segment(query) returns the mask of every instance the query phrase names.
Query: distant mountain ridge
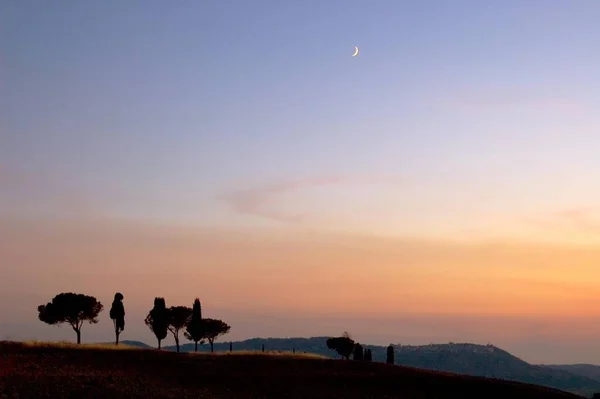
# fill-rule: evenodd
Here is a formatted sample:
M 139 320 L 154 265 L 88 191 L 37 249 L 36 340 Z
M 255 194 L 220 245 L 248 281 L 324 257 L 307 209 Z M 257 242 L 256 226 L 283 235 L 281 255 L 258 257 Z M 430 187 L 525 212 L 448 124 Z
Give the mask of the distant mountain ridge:
M 600 382 L 600 365 L 584 364 L 572 364 L 570 365 L 543 365 L 541 366 L 551 368 L 553 369 L 562 370 L 575 374 L 582 375 Z
M 395 345 L 395 363 L 404 366 L 469 375 L 531 383 L 567 391 L 588 397 L 596 392 L 600 392 L 600 366 L 584 365 L 532 365 L 493 345 L 481 345 L 469 343 L 450 343 L 415 346 Z M 266 351 L 313 353 L 333 358 L 340 358 L 335 352 L 326 347 L 328 336 L 305 338 L 255 338 L 232 342 L 233 351 L 261 351 L 263 344 Z M 364 348 L 372 351 L 373 361 L 384 362 L 386 357 L 386 346 L 370 345 L 361 343 Z M 229 351 L 229 341 L 215 343 L 214 347 L 216 352 Z M 123 344 L 143 348 L 154 348 L 139 341 L 123 341 Z M 182 352 L 192 352 L 195 348 L 191 342 L 180 346 Z M 210 348 L 207 344 L 199 346 L 199 352 L 209 352 Z M 165 346 L 164 350 L 174 351 L 176 346 Z

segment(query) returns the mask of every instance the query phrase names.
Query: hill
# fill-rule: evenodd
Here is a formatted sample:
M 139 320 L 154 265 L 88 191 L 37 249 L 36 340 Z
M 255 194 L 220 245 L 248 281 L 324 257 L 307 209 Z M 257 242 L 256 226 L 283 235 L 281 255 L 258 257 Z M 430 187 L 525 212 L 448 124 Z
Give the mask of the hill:
M 600 381 L 572 370 L 535 365 L 530 364 L 493 345 L 479 345 L 467 343 L 450 343 L 418 346 L 395 346 L 396 364 L 424 369 L 503 379 L 541 385 L 590 397 L 594 392 L 600 392 Z M 338 357 L 333 351 L 327 348 L 325 343 L 328 337 L 313 337 L 311 338 L 255 338 L 233 343 L 234 351 L 243 350 L 260 351 L 264 344 L 267 351 L 291 352 L 294 348 L 297 353 L 314 353 L 329 357 Z M 385 362 L 386 346 L 362 345 L 372 350 L 374 362 Z M 215 351 L 229 351 L 229 342 L 215 343 Z M 181 346 L 182 351 L 193 351 L 193 344 L 185 344 Z M 210 350 L 208 345 L 199 346 L 199 351 L 205 352 Z M 167 350 L 175 350 L 175 347 L 166 347 Z
M 153 349 L 153 347 L 144 343 L 140 341 L 126 340 L 119 342 L 119 345 L 127 346 L 132 347 L 143 349 Z M 107 346 L 114 345 L 114 342 L 104 342 L 100 344 L 102 345 L 106 345 Z
M 253 354 L 211 355 L 195 355 L 140 349 L 126 349 L 118 350 L 82 347 L 25 345 L 11 342 L 0 342 L 0 397 L 14 398 L 95 397 L 126 398 L 174 398 L 187 397 L 210 398 L 262 398 L 266 397 L 307 398 L 420 398 L 449 397 L 472 398 L 579 398 L 573 394 L 538 386 L 486 378 L 465 376 L 369 362 L 359 362 L 286 355 L 280 356 Z
M 561 370 L 566 371 L 570 373 L 579 375 L 587 377 L 595 380 L 600 382 L 600 366 L 596 365 L 588 364 L 574 364 L 570 365 L 543 365 L 541 366 L 557 370 Z
M 588 396 L 600 391 L 600 382 L 585 376 L 559 369 L 553 369 L 528 363 L 499 348 L 492 345 L 458 344 L 450 344 L 415 346 L 404 346 L 397 349 L 396 360 L 398 364 L 434 370 L 446 371 L 463 374 L 503 379 L 523 382 L 546 386 Z

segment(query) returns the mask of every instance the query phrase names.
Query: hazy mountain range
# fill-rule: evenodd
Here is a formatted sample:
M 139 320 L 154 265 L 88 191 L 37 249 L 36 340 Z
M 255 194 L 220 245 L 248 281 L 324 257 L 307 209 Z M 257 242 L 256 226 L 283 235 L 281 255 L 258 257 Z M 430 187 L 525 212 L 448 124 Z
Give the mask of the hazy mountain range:
M 448 344 L 434 344 L 419 346 L 407 346 L 395 345 L 395 363 L 399 365 L 478 376 L 511 380 L 551 387 L 590 397 L 596 392 L 600 392 L 600 366 L 582 364 L 570 365 L 536 365 L 530 364 L 493 345 L 481 345 L 466 343 L 450 343 Z M 255 338 L 231 343 L 234 351 L 249 350 L 261 351 L 263 344 L 266 351 L 290 351 L 313 353 L 339 359 L 338 354 L 327 348 L 325 342 L 328 337 L 312 337 L 310 338 Z M 374 361 L 385 362 L 386 346 L 368 345 L 362 344 L 364 348 L 371 349 Z M 215 344 L 215 351 L 229 351 L 229 341 Z M 138 341 L 123 341 L 124 344 L 145 348 L 155 348 Z M 184 352 L 194 351 L 194 344 L 183 344 L 180 349 Z M 210 350 L 209 345 L 200 345 L 199 352 L 206 352 Z M 175 346 L 166 346 L 163 350 L 175 350 Z

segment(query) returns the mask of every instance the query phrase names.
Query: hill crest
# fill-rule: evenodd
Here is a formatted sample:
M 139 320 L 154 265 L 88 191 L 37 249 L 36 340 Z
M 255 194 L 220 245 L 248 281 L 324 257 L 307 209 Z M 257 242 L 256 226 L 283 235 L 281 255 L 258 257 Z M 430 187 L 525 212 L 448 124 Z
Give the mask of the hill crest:
M 39 346 L 0 341 L 0 352 L 7 356 L 0 357 L 0 397 L 92 397 L 141 398 L 151 397 L 170 398 L 187 397 L 238 398 L 273 397 L 302 398 L 310 397 L 315 399 L 332 397 L 355 398 L 379 397 L 394 398 L 422 398 L 445 397 L 476 398 L 578 398 L 578 396 L 557 390 L 529 384 L 393 366 L 387 364 L 289 356 L 273 356 L 258 354 L 193 355 L 153 350 L 120 350 L 113 348 L 45 345 Z M 34 377 L 36 384 L 30 383 Z

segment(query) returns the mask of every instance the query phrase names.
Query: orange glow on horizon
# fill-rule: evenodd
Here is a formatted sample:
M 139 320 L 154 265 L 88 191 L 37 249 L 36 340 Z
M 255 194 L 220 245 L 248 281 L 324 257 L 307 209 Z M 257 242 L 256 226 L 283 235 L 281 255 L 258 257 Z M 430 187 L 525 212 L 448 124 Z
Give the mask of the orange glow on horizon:
M 341 236 L 327 238 L 277 235 L 260 237 L 184 230 L 166 230 L 138 227 L 78 225 L 23 225 L 19 229 L 1 230 L 0 250 L 11 277 L 0 282 L 1 291 L 11 293 L 17 289 L 12 282 L 27 279 L 31 282 L 18 290 L 49 295 L 60 290 L 74 289 L 109 294 L 116 289 L 129 292 L 128 303 L 148 303 L 158 293 L 170 298 L 170 302 L 183 302 L 200 295 L 215 306 L 270 311 L 333 312 L 393 314 L 410 313 L 573 316 L 598 313 L 600 298 L 600 279 L 600 251 L 551 246 L 530 246 L 518 243 L 501 245 L 451 245 L 441 242 L 366 239 L 356 240 Z

